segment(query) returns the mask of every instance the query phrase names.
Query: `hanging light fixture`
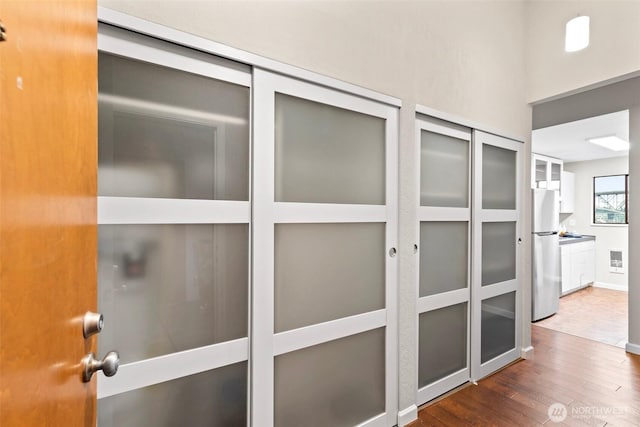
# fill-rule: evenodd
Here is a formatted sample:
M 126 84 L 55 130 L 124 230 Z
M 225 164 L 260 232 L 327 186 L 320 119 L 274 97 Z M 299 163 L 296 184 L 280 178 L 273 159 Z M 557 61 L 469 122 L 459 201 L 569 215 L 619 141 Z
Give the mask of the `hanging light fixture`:
M 589 27 L 590 21 L 589 16 L 579 16 L 568 21 L 566 25 L 565 44 L 565 52 L 575 52 L 586 48 L 589 44 Z

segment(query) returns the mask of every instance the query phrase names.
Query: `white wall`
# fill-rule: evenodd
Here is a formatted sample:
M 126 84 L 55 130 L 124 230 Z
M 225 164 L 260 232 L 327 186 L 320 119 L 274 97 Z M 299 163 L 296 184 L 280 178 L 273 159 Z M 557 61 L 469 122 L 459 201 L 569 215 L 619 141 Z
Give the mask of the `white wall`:
M 593 1 L 575 0 L 532 0 L 527 2 L 527 67 L 529 72 L 528 93 L 528 100 L 533 102 L 595 84 L 640 70 L 640 1 L 597 0 Z M 564 39 L 565 25 L 568 20 L 579 15 L 590 15 L 590 45 L 582 51 L 570 53 L 564 52 Z
M 629 157 L 625 156 L 614 158 L 580 162 L 564 163 L 564 170 L 575 173 L 575 209 L 573 214 L 561 214 L 562 225 L 568 230 L 583 234 L 596 236 L 596 282 L 603 284 L 611 284 L 621 287 L 627 288 L 628 284 L 628 226 L 592 226 L 593 192 L 593 176 L 599 176 L 623 174 L 628 173 Z M 625 274 L 609 273 L 609 249 L 624 249 L 624 263 L 626 269 Z M 574 220 L 576 225 L 571 225 Z
M 414 108 L 417 103 L 471 120 L 525 140 L 524 176 L 529 177 L 531 114 L 525 94 L 525 7 L 523 1 L 415 1 L 411 2 L 381 1 L 135 1 L 99 0 L 99 5 L 104 6 L 245 50 L 400 98 L 404 102 L 400 113 L 399 288 L 399 358 L 401 366 L 399 384 L 399 410 L 415 404 L 417 336 L 415 268 L 417 259 L 413 252 L 417 227 L 415 207 Z M 530 233 L 523 233 L 523 318 L 530 318 Z M 523 230 L 530 230 L 529 197 L 523 197 Z M 530 344 L 530 327 L 527 321 L 523 329 L 523 347 Z M 528 194 L 529 180 L 523 180 L 523 194 Z

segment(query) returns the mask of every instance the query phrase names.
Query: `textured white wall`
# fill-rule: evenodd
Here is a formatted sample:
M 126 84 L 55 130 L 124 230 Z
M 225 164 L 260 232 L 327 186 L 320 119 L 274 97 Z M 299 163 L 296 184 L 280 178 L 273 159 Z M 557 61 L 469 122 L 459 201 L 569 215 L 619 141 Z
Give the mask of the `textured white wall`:
M 564 170 L 575 173 L 575 209 L 573 214 L 567 215 L 560 215 L 567 230 L 574 230 L 582 234 L 596 235 L 596 282 L 618 285 L 626 288 L 628 284 L 628 226 L 592 226 L 592 218 L 593 176 L 599 176 L 623 174 L 628 173 L 629 160 L 628 156 L 614 158 L 570 163 L 564 163 Z M 609 272 L 609 249 L 623 249 L 625 258 L 623 260 L 627 270 L 622 274 L 613 273 Z M 569 225 L 570 220 L 575 220 L 575 225 Z
M 399 153 L 400 157 L 399 302 L 400 323 L 399 342 L 400 377 L 399 382 L 399 410 L 415 404 L 417 339 L 415 270 L 416 260 L 413 250 L 417 228 L 415 209 L 414 109 L 416 103 L 455 115 L 525 139 L 525 165 L 529 165 L 531 116 L 525 93 L 525 4 L 521 1 L 208 1 L 137 1 L 99 0 L 99 5 L 123 12 L 286 63 L 401 98 Z M 524 318 L 530 318 L 530 249 L 529 233 L 523 232 Z M 529 198 L 523 196 L 523 230 L 530 230 Z M 523 327 L 523 346 L 530 345 L 530 326 Z M 528 194 L 529 182 L 523 182 L 523 194 Z
M 528 100 L 534 102 L 631 73 L 639 72 L 640 66 L 640 0 L 595 0 L 590 1 L 578 0 L 528 0 L 527 5 L 527 66 L 529 78 L 528 85 Z M 579 15 L 590 16 L 590 45 L 582 51 L 570 53 L 564 52 L 565 25 L 568 20 Z

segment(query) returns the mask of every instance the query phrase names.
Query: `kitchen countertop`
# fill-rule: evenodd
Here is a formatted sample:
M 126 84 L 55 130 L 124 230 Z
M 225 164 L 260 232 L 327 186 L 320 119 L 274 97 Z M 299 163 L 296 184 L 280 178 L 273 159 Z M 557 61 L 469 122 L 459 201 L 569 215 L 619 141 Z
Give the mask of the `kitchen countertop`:
M 559 237 L 559 244 L 562 245 L 566 244 L 577 243 L 586 241 L 595 240 L 595 236 L 591 235 L 583 235 L 580 237 Z

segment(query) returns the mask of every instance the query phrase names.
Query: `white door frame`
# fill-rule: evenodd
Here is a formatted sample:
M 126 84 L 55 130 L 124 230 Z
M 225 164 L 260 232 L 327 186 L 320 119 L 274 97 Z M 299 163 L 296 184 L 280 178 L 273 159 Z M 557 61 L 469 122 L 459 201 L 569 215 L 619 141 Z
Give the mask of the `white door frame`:
M 474 129 L 473 134 L 474 157 L 473 238 L 473 243 L 472 316 L 472 334 L 471 349 L 472 353 L 471 376 L 474 382 L 494 372 L 519 358 L 521 354 L 522 312 L 521 292 L 522 280 L 521 258 L 522 254 L 521 246 L 522 238 L 521 224 L 522 220 L 521 214 L 522 192 L 521 187 L 524 156 L 521 142 L 480 131 Z M 511 210 L 495 209 L 482 209 L 482 187 L 483 183 L 482 156 L 482 144 L 490 145 L 516 152 L 516 194 L 515 209 Z M 482 223 L 487 222 L 502 222 L 500 221 L 516 222 L 515 259 L 515 279 L 482 287 Z M 512 349 L 484 363 L 481 362 L 481 317 L 482 301 L 497 296 L 515 291 L 515 343 Z
M 365 422 L 363 426 L 391 426 L 397 423 L 397 257 L 386 255 L 386 308 L 280 333 L 274 333 L 274 226 L 280 223 L 354 223 L 371 222 L 386 223 L 386 250 L 397 247 L 397 160 L 398 110 L 394 107 L 256 68 L 254 72 L 254 125 L 253 264 L 253 275 L 252 374 L 252 426 L 273 426 L 274 414 L 274 356 L 381 327 L 386 327 L 386 405 L 385 412 Z M 363 205 L 308 203 L 289 203 L 275 202 L 275 96 L 277 92 L 386 119 L 386 205 Z
M 250 227 L 250 201 L 199 200 L 131 197 L 98 197 L 98 224 L 246 224 Z M 116 376 L 107 379 L 102 373 L 98 373 L 98 399 L 104 398 L 137 389 L 240 362 L 247 362 L 249 354 L 249 337 L 239 339 L 164 355 L 121 365 Z M 98 35 L 98 50 L 104 52 L 171 68 L 251 88 L 250 67 L 226 66 L 225 61 L 208 55 L 140 36 L 132 32 L 100 24 Z M 210 125 L 220 131 L 224 131 L 225 121 L 231 119 L 204 112 L 124 98 L 112 99 L 103 97 L 102 102 L 109 104 L 108 110 L 118 109 L 161 117 L 177 115 L 192 122 Z
M 470 338 L 471 330 L 470 326 L 471 288 L 471 254 L 472 250 L 471 239 L 471 203 L 472 175 L 471 171 L 472 161 L 472 145 L 471 130 L 457 126 L 449 126 L 427 117 L 428 118 L 416 118 L 416 175 L 417 189 L 416 193 L 417 221 L 416 242 L 420 242 L 420 222 L 435 221 L 443 221 L 450 222 L 454 221 L 467 222 L 468 226 L 467 239 L 468 237 L 467 288 L 460 289 L 420 298 L 420 262 L 419 258 L 420 247 L 417 252 L 418 256 L 415 280 L 417 303 L 416 323 L 422 313 L 467 302 L 467 334 L 466 339 L 467 345 L 466 366 L 462 369 L 421 388 L 417 380 L 417 404 L 421 405 L 450 390 L 470 380 Z M 423 130 L 440 134 L 467 141 L 469 151 L 467 207 L 435 207 L 421 206 L 421 135 Z M 419 371 L 419 326 L 418 324 L 416 340 L 416 376 Z

